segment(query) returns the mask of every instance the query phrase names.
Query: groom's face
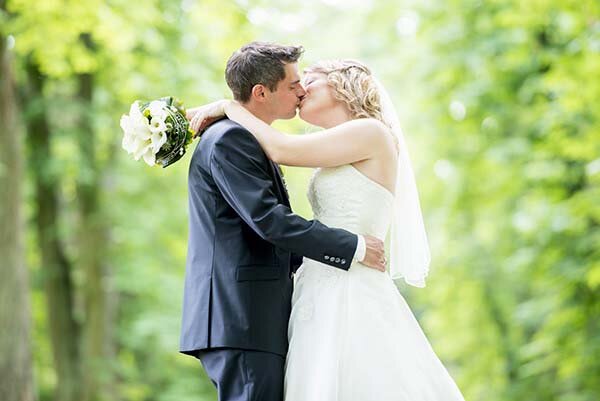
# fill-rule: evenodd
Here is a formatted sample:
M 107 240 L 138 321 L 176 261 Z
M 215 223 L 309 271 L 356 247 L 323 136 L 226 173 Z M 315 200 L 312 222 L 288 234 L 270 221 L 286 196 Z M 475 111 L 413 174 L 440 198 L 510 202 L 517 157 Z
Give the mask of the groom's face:
M 306 94 L 300 80 L 297 63 L 285 64 L 285 78 L 279 82 L 275 90 L 269 93 L 267 105 L 270 109 L 270 113 L 274 119 L 290 119 L 295 117 L 297 109 L 302 98 Z

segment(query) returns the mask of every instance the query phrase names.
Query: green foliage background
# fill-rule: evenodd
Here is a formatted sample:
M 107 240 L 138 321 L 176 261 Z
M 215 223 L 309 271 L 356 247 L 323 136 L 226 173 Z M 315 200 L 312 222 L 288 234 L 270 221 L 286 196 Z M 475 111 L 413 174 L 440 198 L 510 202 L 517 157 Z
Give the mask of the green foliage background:
M 25 123 L 40 102 L 49 109 L 53 158 L 49 174 L 60 188 L 60 236 L 72 261 L 80 258 L 77 243 L 76 184 L 90 174 L 100 176 L 100 213 L 110 229 L 104 259 L 109 268 L 102 284 L 115 306 L 113 315 L 115 358 L 107 365 L 117 400 L 216 400 L 214 389 L 196 360 L 177 354 L 180 308 L 187 241 L 187 168 L 191 151 L 177 164 L 164 170 L 133 161 L 120 148 L 119 119 L 133 100 L 175 95 L 190 106 L 229 96 L 222 74 L 227 59 L 234 50 L 253 39 L 305 45 L 301 68 L 319 59 L 345 57 L 366 61 L 389 89 L 397 105 L 416 171 L 434 261 L 426 289 L 412 289 L 398 283 L 434 348 L 468 400 L 593 401 L 600 399 L 600 18 L 600 3 L 594 0 L 496 0 L 408 1 L 340 0 L 273 1 L 163 0 L 129 1 L 9 0 L 0 20 L 2 33 L 12 39 L 18 88 L 28 87 L 24 64 L 33 60 L 47 79 L 42 96 L 27 103 L 20 112 Z M 57 381 L 48 334 L 43 264 L 37 246 L 31 175 L 36 164 L 28 150 L 25 202 L 27 215 L 27 263 L 31 273 L 35 381 L 40 400 L 53 400 Z M 87 172 L 76 143 L 84 135 L 74 116 L 82 110 L 75 93 L 77 74 L 92 74 L 95 80 L 91 109 L 86 111 L 96 136 L 96 170 Z M 285 168 L 294 208 L 302 216 L 312 216 L 305 195 L 310 169 Z M 282 131 L 303 133 L 311 128 L 299 120 L 275 123 Z M 76 267 L 71 273 L 77 290 L 83 292 L 85 277 Z M 81 33 L 89 34 L 94 44 L 92 50 L 81 43 Z

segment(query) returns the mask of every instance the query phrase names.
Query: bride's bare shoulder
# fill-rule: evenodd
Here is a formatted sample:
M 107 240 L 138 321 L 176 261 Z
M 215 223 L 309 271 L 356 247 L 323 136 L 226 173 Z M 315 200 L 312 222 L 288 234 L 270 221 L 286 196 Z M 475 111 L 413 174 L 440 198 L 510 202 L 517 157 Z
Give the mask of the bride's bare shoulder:
M 361 132 L 362 135 L 369 137 L 370 143 L 375 146 L 378 144 L 383 148 L 390 148 L 392 145 L 395 149 L 396 143 L 395 138 L 389 127 L 380 120 L 373 118 L 361 118 L 359 119 L 351 120 L 352 128 L 357 132 Z
M 358 118 L 347 121 L 342 125 L 348 126 L 368 128 L 374 130 L 383 130 L 388 128 L 384 123 L 379 120 L 375 118 Z
M 374 118 L 357 118 L 344 123 L 339 127 L 343 127 L 348 130 L 370 136 L 380 136 L 389 135 L 390 131 L 388 127 L 382 122 Z

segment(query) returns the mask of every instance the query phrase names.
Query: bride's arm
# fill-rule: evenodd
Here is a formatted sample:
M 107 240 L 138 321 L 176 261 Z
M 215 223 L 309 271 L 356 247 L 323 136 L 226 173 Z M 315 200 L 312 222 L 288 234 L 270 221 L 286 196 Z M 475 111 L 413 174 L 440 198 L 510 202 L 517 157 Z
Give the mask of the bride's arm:
M 291 166 L 314 167 L 332 167 L 368 159 L 383 151 L 388 144 L 390 136 L 385 125 L 376 119 L 358 119 L 349 121 L 332 128 L 305 135 L 290 135 L 280 132 L 256 117 L 237 102 L 230 101 L 224 103 L 224 110 L 227 116 L 241 125 L 253 134 L 266 152 L 269 158 L 277 163 Z

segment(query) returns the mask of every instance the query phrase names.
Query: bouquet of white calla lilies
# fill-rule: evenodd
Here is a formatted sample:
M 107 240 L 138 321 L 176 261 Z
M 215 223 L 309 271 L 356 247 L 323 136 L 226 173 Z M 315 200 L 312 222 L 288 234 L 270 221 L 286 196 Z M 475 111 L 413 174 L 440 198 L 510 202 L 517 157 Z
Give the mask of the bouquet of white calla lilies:
M 123 149 L 133 156 L 136 161 L 142 158 L 148 165 L 153 166 L 159 164 L 166 167 L 181 158 L 193 137 L 193 133 L 189 127 L 189 123 L 185 117 L 185 110 L 180 102 L 172 97 L 167 97 L 143 103 L 136 101 L 130 107 L 129 115 L 122 115 L 120 125 L 124 133 L 122 144 Z

